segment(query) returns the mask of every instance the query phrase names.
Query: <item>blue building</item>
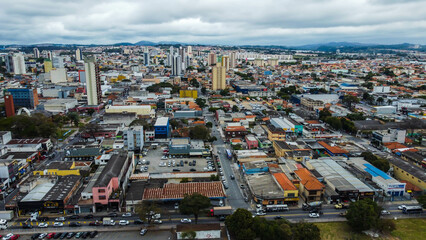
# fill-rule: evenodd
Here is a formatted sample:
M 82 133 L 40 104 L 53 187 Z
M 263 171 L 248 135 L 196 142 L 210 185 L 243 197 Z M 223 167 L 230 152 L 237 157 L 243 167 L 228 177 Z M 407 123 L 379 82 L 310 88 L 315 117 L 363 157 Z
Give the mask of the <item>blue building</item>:
M 17 88 L 6 89 L 13 96 L 13 100 L 15 108 L 26 107 L 24 108 L 33 109 L 38 105 L 38 100 L 37 89 Z
M 171 135 L 170 134 L 169 117 L 161 117 L 159 118 L 158 118 L 154 126 L 155 134 L 155 138 L 167 138 Z
M 242 164 L 242 167 L 245 174 L 248 174 L 265 173 L 269 171 L 269 167 L 267 165 L 264 161 L 257 161 L 255 162 L 247 162 Z

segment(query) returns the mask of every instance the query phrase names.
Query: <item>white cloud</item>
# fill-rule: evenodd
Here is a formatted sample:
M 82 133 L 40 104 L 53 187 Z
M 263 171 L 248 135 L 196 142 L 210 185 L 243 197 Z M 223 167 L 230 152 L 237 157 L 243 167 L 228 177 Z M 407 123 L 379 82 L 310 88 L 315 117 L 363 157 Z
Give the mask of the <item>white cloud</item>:
M 260 1 L 246 0 L 158 0 L 154 1 L 144 0 L 75 0 L 71 1 L 49 0 L 0 0 L 0 44 L 21 43 L 25 44 L 46 42 L 65 43 L 111 43 L 124 41 L 133 42 L 142 40 L 159 41 L 167 40 L 194 43 L 231 44 L 272 44 L 291 45 L 329 41 L 356 41 L 382 43 L 391 43 L 408 42 L 426 44 L 426 1 L 422 0 L 300 0 L 264 0 Z

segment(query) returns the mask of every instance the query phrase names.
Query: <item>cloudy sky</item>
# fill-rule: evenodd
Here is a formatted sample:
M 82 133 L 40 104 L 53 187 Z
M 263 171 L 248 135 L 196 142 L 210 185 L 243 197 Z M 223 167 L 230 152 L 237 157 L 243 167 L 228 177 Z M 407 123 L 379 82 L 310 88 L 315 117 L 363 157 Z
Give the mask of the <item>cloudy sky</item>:
M 390 44 L 407 42 L 411 43 L 426 44 L 426 0 L 148 0 L 0 0 L 0 44 L 67 43 L 92 44 L 108 44 L 120 42 L 155 41 L 175 41 L 189 43 L 240 45 L 238 44 L 263 44 L 296 45 L 337 41 Z

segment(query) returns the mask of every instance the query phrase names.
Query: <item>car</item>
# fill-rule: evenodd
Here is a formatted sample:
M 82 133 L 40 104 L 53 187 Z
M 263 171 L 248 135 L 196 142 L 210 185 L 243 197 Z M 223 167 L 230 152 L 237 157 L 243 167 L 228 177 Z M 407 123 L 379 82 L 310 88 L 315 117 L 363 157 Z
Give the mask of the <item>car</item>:
M 108 216 L 111 217 L 117 217 L 118 216 L 117 213 L 113 212 L 111 213 L 109 213 Z
M 86 239 L 90 234 L 90 232 L 84 232 L 81 237 L 84 239 Z
M 76 232 L 75 238 L 80 238 L 81 236 L 84 232 L 78 232 L 77 234 Z
M 91 222 L 90 221 L 89 226 L 100 226 L 101 224 L 101 222 L 97 221 L 93 221 L 95 222 Z
M 235 178 L 235 176 L 234 175 L 230 175 L 231 180 L 234 180 Z
M 69 227 L 79 227 L 82 225 L 78 222 L 71 222 L 69 225 Z
M 38 239 L 42 239 L 46 237 L 48 234 L 46 233 L 41 233 L 38 237 Z
M 122 214 L 122 217 L 131 217 L 132 215 L 132 213 L 126 213 Z
M 399 205 L 398 208 L 400 210 L 404 210 L 402 209 L 406 208 L 406 205 Z
M 71 239 L 76 233 L 72 232 L 68 233 L 67 232 L 66 237 L 67 239 Z
M 135 219 L 134 222 L 134 224 L 145 224 L 143 223 L 145 222 L 140 219 Z
M 196 169 L 192 168 L 189 170 L 192 172 L 196 172 Z
M 13 235 L 10 239 L 11 240 L 15 240 L 19 238 L 21 236 L 18 234 Z
M 177 209 L 175 210 L 179 209 L 179 203 L 175 203 L 174 205 L 174 209 Z
M 310 213 L 309 216 L 311 218 L 319 218 L 320 216 L 320 214 L 318 213 Z
M 56 227 L 63 227 L 64 223 L 63 225 L 63 222 L 54 222 L 53 226 Z
M 84 219 L 92 219 L 94 216 L 91 214 L 84 216 Z
M 72 219 L 79 219 L 79 215 L 73 215 L 68 218 Z
M 60 236 L 63 234 L 61 233 L 59 233 L 59 232 L 55 234 L 53 238 L 53 239 L 57 239 L 61 237 Z
M 258 216 L 262 216 L 266 215 L 266 213 L 262 211 L 260 211 L 255 214 Z
M 42 222 L 38 224 L 38 227 L 41 228 L 47 228 L 48 226 L 48 224 L 43 222 Z
M 219 219 L 219 221 L 225 221 L 226 219 L 226 217 L 224 216 L 220 216 Z
M 59 217 L 54 219 L 56 220 L 54 221 L 65 221 L 66 220 L 65 217 Z
M 32 235 L 31 238 L 33 240 L 37 239 L 39 237 L 40 233 L 36 233 Z
M 125 220 L 120 220 L 119 223 L 119 225 L 124 226 L 129 224 L 129 221 Z
M 191 219 L 184 218 L 180 220 L 182 224 L 183 223 L 191 223 L 192 222 Z
M 140 235 L 144 236 L 147 232 L 148 230 L 145 228 L 140 230 Z
M 3 240 L 7 240 L 11 239 L 14 234 L 12 233 L 10 233 L 6 235 L 3 237 Z
M 60 235 L 60 239 L 63 239 L 67 237 L 68 238 L 69 233 L 68 232 L 64 232 Z M 73 235 L 72 236 L 74 236 L 74 232 Z M 69 237 L 71 238 L 73 237 Z
M 22 228 L 25 229 L 31 229 L 34 227 L 32 225 L 28 224 L 23 224 Z
M 152 222 L 155 224 L 162 224 L 162 220 L 156 219 Z
M 94 238 L 98 233 L 98 231 L 93 231 L 92 233 L 91 231 L 89 237 L 92 238 Z
M 242 184 L 240 185 L 241 189 L 245 189 L 245 186 Z
M 275 216 L 274 219 L 276 220 L 283 219 L 283 216 L 277 215 L 279 216 Z
M 173 172 L 180 172 L 180 169 L 173 169 Z
M 227 189 L 230 187 L 225 183 L 223 183 L 224 188 Z
M 386 210 L 382 210 L 381 213 L 383 215 L 390 215 L 391 213 L 390 212 Z
M 48 239 L 50 239 L 54 237 L 55 233 L 53 232 L 51 233 L 50 233 L 45 237 Z

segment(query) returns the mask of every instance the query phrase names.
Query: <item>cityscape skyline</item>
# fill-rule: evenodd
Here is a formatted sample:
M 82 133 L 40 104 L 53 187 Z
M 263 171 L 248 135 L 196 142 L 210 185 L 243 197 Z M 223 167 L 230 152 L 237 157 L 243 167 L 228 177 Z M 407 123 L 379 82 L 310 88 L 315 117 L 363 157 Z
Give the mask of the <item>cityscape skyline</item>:
M 292 1 L 263 1 L 261 5 L 248 1 L 205 1 L 201 2 L 183 1 L 158 1 L 152 4 L 145 1 L 123 1 L 109 0 L 93 5 L 89 0 L 81 0 L 70 3 L 60 3 L 53 1 L 29 1 L 23 0 L 18 3 L 5 5 L 0 11 L 0 44 L 35 44 L 39 43 L 90 44 L 113 44 L 121 42 L 136 42 L 142 39 L 155 42 L 166 41 L 175 41 L 189 44 L 224 45 L 273 45 L 294 46 L 330 42 L 355 42 L 377 44 L 396 44 L 401 43 L 426 44 L 426 12 L 423 0 L 393 1 L 372 0 L 339 2 L 335 0 L 313 1 L 309 0 L 299 3 Z

